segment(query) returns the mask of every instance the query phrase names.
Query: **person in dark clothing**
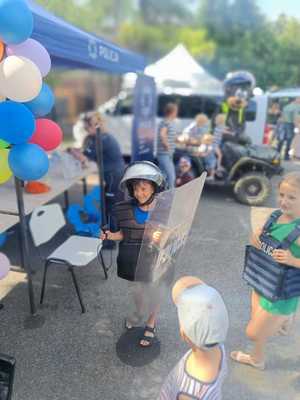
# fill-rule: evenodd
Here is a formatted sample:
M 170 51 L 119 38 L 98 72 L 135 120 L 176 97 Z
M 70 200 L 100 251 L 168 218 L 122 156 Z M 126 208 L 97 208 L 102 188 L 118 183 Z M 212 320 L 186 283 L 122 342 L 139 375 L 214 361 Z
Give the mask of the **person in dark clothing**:
M 178 166 L 176 180 L 176 187 L 179 187 L 189 182 L 195 178 L 195 176 L 193 172 L 191 162 L 189 158 L 187 157 L 181 157 L 179 161 Z
M 291 147 L 295 134 L 295 119 L 300 113 L 300 97 L 297 97 L 296 99 L 288 104 L 284 107 L 282 112 L 284 125 L 285 127 L 285 132 L 284 141 L 286 142 L 285 151 L 285 160 L 289 160 L 290 158 L 289 152 L 290 152 Z
M 106 208 L 108 220 L 110 222 L 114 205 L 118 202 L 123 200 L 123 194 L 119 189 L 119 185 L 125 169 L 125 165 L 119 144 L 112 134 L 108 133 L 105 124 L 103 117 L 97 112 L 91 112 L 86 114 L 84 120 L 85 128 L 88 133 L 83 143 L 83 154 L 91 161 L 97 162 L 96 141 L 96 136 L 97 128 L 100 128 L 100 132 L 102 136 L 103 154 L 102 152 L 103 160 L 106 199 Z
M 268 111 L 268 123 L 273 126 L 276 126 L 279 118 L 281 117 L 281 111 L 280 106 L 278 102 L 274 102 L 271 106 Z

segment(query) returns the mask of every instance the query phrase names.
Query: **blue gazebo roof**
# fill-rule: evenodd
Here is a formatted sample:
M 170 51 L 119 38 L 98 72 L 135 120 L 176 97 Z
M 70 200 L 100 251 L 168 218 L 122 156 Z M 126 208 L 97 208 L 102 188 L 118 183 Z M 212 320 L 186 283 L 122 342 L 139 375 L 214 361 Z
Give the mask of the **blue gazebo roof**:
M 32 37 L 40 42 L 47 49 L 50 54 L 53 66 L 73 68 L 82 68 L 99 69 L 110 73 L 123 74 L 129 72 L 143 72 L 146 65 L 146 60 L 141 56 L 135 53 L 119 47 L 112 43 L 80 29 L 52 14 L 31 0 L 26 0 L 34 16 L 34 29 Z

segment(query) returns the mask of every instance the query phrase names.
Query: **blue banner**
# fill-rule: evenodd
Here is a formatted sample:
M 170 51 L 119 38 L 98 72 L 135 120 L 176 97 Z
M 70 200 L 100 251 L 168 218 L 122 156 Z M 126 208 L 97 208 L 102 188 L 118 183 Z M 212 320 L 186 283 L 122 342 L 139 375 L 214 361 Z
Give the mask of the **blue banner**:
M 154 147 L 156 135 L 156 117 L 157 103 L 156 86 L 153 78 L 144 75 L 140 75 L 137 77 L 134 95 L 134 111 L 132 131 L 132 161 L 138 161 L 142 160 L 153 161 L 154 157 Z

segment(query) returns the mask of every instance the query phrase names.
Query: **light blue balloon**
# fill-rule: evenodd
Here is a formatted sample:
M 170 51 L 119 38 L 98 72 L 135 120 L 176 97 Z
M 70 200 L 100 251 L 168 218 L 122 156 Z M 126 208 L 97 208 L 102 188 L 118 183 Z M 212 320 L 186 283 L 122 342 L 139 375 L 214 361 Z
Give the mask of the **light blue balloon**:
M 33 29 L 33 15 L 26 2 L 22 0 L 0 0 L 0 39 L 7 44 L 18 44 L 26 40 L 31 36 Z
M 19 144 L 27 142 L 33 134 L 35 130 L 36 125 L 34 116 L 30 110 L 25 106 L 23 104 L 12 101 L 6 101 L 1 103 L 0 104 L 0 139 L 1 139 L 11 144 Z
M 25 143 L 27 144 L 22 144 L 13 146 L 9 154 L 9 165 L 15 176 L 20 179 L 26 181 L 30 181 L 37 180 L 43 177 L 47 172 L 49 168 L 49 161 L 46 152 L 42 148 L 35 144 Z
M 43 83 L 42 88 L 38 96 L 29 102 L 22 103 L 34 114 L 35 117 L 41 117 L 46 115 L 50 113 L 50 112 L 53 107 L 55 101 L 55 97 L 50 87 L 45 83 Z

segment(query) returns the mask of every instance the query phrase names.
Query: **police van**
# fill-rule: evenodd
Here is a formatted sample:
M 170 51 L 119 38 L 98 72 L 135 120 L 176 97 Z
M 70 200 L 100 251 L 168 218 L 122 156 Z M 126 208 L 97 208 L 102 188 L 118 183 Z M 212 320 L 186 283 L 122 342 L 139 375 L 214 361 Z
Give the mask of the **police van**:
M 179 135 L 193 120 L 197 113 L 205 113 L 210 119 L 219 107 L 223 97 L 219 95 L 204 95 L 193 93 L 186 94 L 183 89 L 179 89 L 174 92 L 165 91 L 158 94 L 157 115 L 157 125 L 163 117 L 164 106 L 169 102 L 176 102 L 179 106 L 179 113 L 176 121 L 177 131 Z M 98 109 L 105 117 L 109 132 L 115 136 L 119 143 L 125 158 L 130 157 L 131 151 L 131 133 L 133 117 L 133 92 L 122 91 L 118 96 L 101 105 Z M 246 133 L 251 139 L 254 144 L 262 144 L 264 131 L 267 106 L 267 102 L 265 96 L 255 96 L 250 100 L 248 109 L 246 113 Z

